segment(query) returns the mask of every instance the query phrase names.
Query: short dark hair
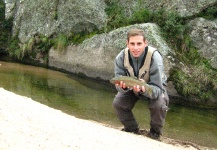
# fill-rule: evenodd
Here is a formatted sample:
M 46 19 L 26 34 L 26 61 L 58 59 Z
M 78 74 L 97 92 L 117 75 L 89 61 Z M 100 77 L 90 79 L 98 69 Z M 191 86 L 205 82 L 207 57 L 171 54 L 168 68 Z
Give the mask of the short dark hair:
M 130 29 L 127 34 L 127 39 L 129 42 L 129 38 L 132 36 L 136 36 L 140 35 L 143 36 L 143 40 L 145 41 L 146 39 L 144 30 L 135 28 L 131 29 Z

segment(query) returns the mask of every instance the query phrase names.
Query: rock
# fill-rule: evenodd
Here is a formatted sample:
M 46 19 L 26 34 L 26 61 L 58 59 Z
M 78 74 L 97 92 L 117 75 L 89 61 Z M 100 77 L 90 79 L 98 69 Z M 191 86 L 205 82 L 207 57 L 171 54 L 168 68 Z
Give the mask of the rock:
M 197 18 L 191 21 L 190 21 L 189 25 L 191 28 L 191 32 L 190 36 L 193 41 L 194 46 L 199 49 L 199 52 L 201 56 L 207 58 L 205 59 L 210 60 L 212 67 L 217 69 L 217 20 L 211 21 L 207 20 L 203 18 Z
M 54 34 L 64 33 L 65 34 L 85 32 L 91 32 L 95 30 L 101 30 L 106 27 L 106 23 L 108 19 L 105 10 L 106 6 L 105 1 L 97 0 L 79 0 L 81 1 L 65 0 L 64 1 L 58 0 L 5 0 L 6 6 L 5 17 L 9 18 L 13 17 L 13 35 L 18 35 L 19 38 L 23 43 L 27 41 L 32 37 L 37 34 L 41 34 L 48 37 Z M 123 10 L 127 16 L 131 16 L 134 11 L 140 9 L 158 10 L 163 8 L 167 11 L 175 11 L 183 17 L 187 17 L 192 16 L 200 12 L 204 9 L 212 5 L 217 4 L 217 0 L 197 0 L 192 1 L 184 0 L 170 0 L 158 1 L 152 0 L 138 1 L 122 0 L 117 3 L 123 6 Z
M 55 67 L 67 70 L 74 73 L 82 73 L 90 77 L 99 78 L 103 79 L 108 80 L 114 77 L 114 60 L 116 56 L 121 50 L 125 48 L 126 44 L 126 37 L 127 31 L 131 28 L 135 28 L 135 27 L 144 29 L 148 40 L 150 45 L 158 48 L 162 55 L 166 56 L 171 50 L 163 39 L 159 36 L 159 29 L 157 25 L 150 23 L 144 24 L 138 24 L 130 26 L 117 29 L 108 33 L 97 35 L 91 38 L 86 40 L 82 43 L 76 46 L 74 45 L 67 47 L 65 53 L 61 53 L 56 50 L 51 49 L 49 55 L 49 66 Z M 171 67 L 171 63 L 167 59 L 165 56 L 165 66 L 167 75 Z
M 133 11 L 138 10 L 138 8 L 141 9 L 158 10 L 163 8 L 164 9 L 167 11 L 171 11 L 176 12 L 181 16 L 184 17 L 188 17 L 196 15 L 204 9 L 212 5 L 213 5 L 217 4 L 217 0 L 176 0 L 166 0 L 162 1 L 156 0 L 135 1 L 126 0 L 123 0 L 119 1 L 120 5 L 124 7 L 127 16 L 128 15 L 132 15 Z
M 55 0 L 38 0 L 12 1 L 8 2 L 6 0 L 6 14 L 7 18 L 13 15 L 13 35 L 18 35 L 19 38 L 23 43 L 27 41 L 36 34 L 41 34 L 48 37 L 54 34 L 59 33 L 64 33 L 66 34 L 82 32 L 91 32 L 96 29 L 99 30 L 103 28 L 105 24 L 106 18 L 107 17 L 104 10 L 105 8 L 105 3 L 99 0 L 89 1 L 83 0 L 77 1 L 69 0 L 65 1 Z

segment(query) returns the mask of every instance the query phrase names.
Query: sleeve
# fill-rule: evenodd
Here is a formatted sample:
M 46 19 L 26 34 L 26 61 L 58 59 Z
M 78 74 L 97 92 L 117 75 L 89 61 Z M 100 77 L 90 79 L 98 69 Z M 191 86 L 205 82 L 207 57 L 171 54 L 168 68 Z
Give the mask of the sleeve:
M 152 87 L 153 91 L 150 95 L 148 92 L 140 93 L 142 95 L 147 97 L 151 99 L 157 99 L 163 92 L 163 74 L 164 76 L 163 69 L 164 71 L 163 60 L 161 54 L 157 51 L 155 51 L 152 57 L 152 60 L 150 68 L 150 79 L 148 83 L 149 86 Z
M 122 50 L 117 56 L 115 59 L 114 64 L 115 68 L 114 66 L 115 77 L 124 76 L 126 76 L 126 74 L 124 66 L 124 51 Z M 125 90 L 119 87 L 116 87 L 116 88 L 118 92 L 123 92 L 121 93 L 126 92 L 127 92 L 130 90 L 128 89 Z
M 115 75 L 115 77 L 124 76 L 126 76 L 124 65 L 124 53 L 122 50 L 117 56 L 115 59 L 114 64 L 115 68 L 114 66 L 115 71 L 114 69 Z

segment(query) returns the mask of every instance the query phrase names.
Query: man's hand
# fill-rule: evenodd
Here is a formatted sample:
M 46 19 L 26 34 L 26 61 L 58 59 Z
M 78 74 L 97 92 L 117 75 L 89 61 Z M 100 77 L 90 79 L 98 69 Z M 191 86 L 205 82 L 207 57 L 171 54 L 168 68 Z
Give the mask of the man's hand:
M 133 88 L 134 93 L 135 93 L 137 96 L 139 92 L 140 92 L 144 93 L 145 91 L 145 87 L 143 86 L 140 87 L 139 85 L 135 85 Z M 138 79 L 142 82 L 144 82 L 144 80 L 142 79 Z
M 135 93 L 137 96 L 139 92 L 140 92 L 144 93 L 145 91 L 145 87 L 143 86 L 140 87 L 139 85 L 135 85 L 133 88 L 134 93 Z
M 116 84 L 116 86 L 118 86 L 122 88 L 122 89 L 126 89 L 127 88 L 125 83 L 122 81 L 120 81 L 120 84 Z

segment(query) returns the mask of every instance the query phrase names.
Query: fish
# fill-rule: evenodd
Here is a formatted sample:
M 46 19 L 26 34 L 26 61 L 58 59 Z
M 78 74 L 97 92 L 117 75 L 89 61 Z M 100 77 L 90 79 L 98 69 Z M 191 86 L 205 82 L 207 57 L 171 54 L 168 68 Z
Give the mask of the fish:
M 127 76 L 119 76 L 121 77 L 116 77 L 111 79 L 110 82 L 111 83 L 115 85 L 118 84 L 120 84 L 120 81 L 123 81 L 126 85 L 128 88 L 133 89 L 133 86 L 138 85 L 141 87 L 144 86 L 146 91 L 150 94 L 148 95 L 151 95 L 153 91 L 153 88 L 144 81 L 141 81 L 136 78 L 134 78 Z

